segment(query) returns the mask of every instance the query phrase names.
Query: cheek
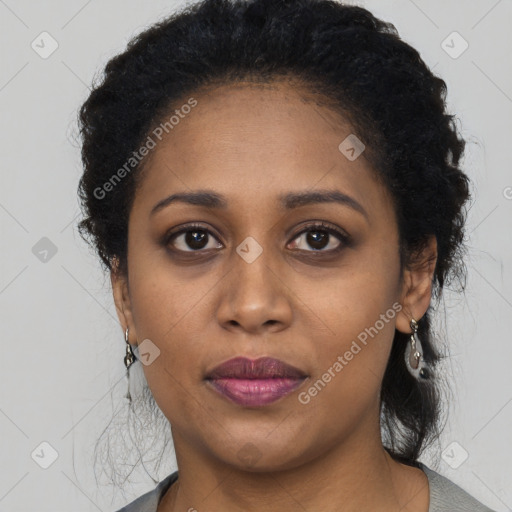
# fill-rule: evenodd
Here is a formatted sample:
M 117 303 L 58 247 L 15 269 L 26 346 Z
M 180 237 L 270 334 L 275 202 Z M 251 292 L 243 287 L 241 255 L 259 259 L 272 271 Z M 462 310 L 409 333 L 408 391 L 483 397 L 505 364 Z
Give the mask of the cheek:
M 323 294 L 311 294 L 305 300 L 323 321 L 317 325 L 327 325 L 323 335 L 304 351 L 316 355 L 314 369 L 316 379 L 326 382 L 333 399 L 349 402 L 371 400 L 375 397 L 380 387 L 389 356 L 394 335 L 397 311 L 401 309 L 396 292 L 399 273 L 398 263 L 381 256 L 381 258 L 362 258 L 356 270 L 341 272 L 323 288 Z
M 346 322 L 339 320 L 336 339 L 330 338 L 317 341 L 316 345 L 308 355 L 310 359 L 316 359 L 309 383 L 302 389 L 298 398 L 302 412 L 311 419 L 305 426 L 302 433 L 306 437 L 318 437 L 317 425 L 322 424 L 322 431 L 318 442 L 323 442 L 324 437 L 332 439 L 358 429 L 362 419 L 374 415 L 379 409 L 379 398 L 382 381 L 389 355 L 394 334 L 394 310 L 388 315 L 389 319 L 388 323 L 379 319 L 380 309 L 364 310 L 368 318 L 367 322 L 351 318 Z
M 129 270 L 130 295 L 134 318 L 138 335 L 165 342 L 170 340 L 193 319 L 204 302 L 209 290 L 214 284 L 216 280 L 213 273 L 201 273 L 192 267 L 182 268 L 175 266 L 167 259 L 159 254 L 150 254 L 146 255 L 141 251 L 133 251 L 132 266 Z
M 155 276 L 150 279 L 133 279 L 133 297 L 132 302 L 138 340 L 148 339 L 158 347 L 159 355 L 151 364 L 142 366 L 149 387 L 158 406 L 173 425 L 183 425 L 198 424 L 203 422 L 201 412 L 197 405 L 197 387 L 203 378 L 200 362 L 204 347 L 205 331 L 200 325 L 200 317 L 206 313 L 202 310 L 207 302 L 201 301 L 206 291 L 195 288 L 190 290 L 176 277 L 160 276 L 155 271 Z
M 349 315 L 346 319 L 338 318 L 337 323 L 331 322 L 336 336 L 325 337 L 322 343 L 317 343 L 315 348 L 318 364 L 314 365 L 317 378 L 325 376 L 324 380 L 329 380 L 329 375 L 343 375 L 342 379 L 331 378 L 341 384 L 341 379 L 344 383 L 343 388 L 347 391 L 357 389 L 366 381 L 371 387 L 378 386 L 383 376 L 389 355 L 395 331 L 394 326 L 396 313 L 389 303 L 389 307 L 375 308 L 363 308 Z

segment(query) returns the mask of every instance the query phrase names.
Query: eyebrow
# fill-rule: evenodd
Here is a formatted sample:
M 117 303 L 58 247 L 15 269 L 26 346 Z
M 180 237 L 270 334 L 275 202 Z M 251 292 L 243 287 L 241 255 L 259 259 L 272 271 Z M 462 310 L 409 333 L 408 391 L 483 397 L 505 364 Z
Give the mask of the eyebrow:
M 313 192 L 292 192 L 279 195 L 278 199 L 282 207 L 288 210 L 312 204 L 325 203 L 335 203 L 347 206 L 360 213 L 369 221 L 369 215 L 360 203 L 350 196 L 337 190 L 318 190 Z M 226 197 L 213 191 L 207 190 L 200 191 L 175 193 L 159 201 L 151 210 L 150 215 L 151 216 L 173 203 L 178 202 L 199 206 L 203 206 L 208 208 L 227 209 L 228 203 Z

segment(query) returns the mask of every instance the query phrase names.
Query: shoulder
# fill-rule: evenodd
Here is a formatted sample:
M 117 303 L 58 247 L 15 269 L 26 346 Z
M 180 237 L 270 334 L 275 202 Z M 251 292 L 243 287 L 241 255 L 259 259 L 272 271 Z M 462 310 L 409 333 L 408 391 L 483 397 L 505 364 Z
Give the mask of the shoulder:
M 168 489 L 178 478 L 178 472 L 176 471 L 157 484 L 155 488 L 139 497 L 127 505 L 117 511 L 118 512 L 156 512 L 157 510 L 158 504 L 161 498 Z
M 430 490 L 430 503 L 429 512 L 495 512 L 487 507 L 473 497 L 460 487 L 447 478 L 429 468 L 423 464 L 419 463 L 420 467 L 425 473 L 428 479 Z

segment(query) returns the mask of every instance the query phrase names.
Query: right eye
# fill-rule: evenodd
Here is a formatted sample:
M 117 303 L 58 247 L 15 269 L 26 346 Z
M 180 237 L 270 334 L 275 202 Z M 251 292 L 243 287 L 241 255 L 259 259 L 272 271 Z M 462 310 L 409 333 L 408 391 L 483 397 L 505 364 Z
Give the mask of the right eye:
M 185 226 L 185 227 L 176 232 L 172 233 L 167 237 L 166 244 L 172 246 L 172 249 L 184 252 L 199 252 L 204 249 L 210 249 L 221 248 L 223 244 L 217 243 L 210 244 L 214 239 L 218 241 L 210 231 L 201 225 L 195 224 Z

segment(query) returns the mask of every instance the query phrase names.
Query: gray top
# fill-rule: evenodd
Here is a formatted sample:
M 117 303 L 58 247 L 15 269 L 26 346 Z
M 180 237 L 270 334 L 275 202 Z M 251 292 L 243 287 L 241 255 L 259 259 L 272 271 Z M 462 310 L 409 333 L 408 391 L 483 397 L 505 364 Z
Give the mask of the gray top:
M 428 512 L 495 512 L 478 501 L 461 488 L 445 477 L 432 470 L 423 464 L 418 462 L 420 467 L 425 473 L 428 479 L 430 490 L 430 504 Z M 168 476 L 163 480 L 153 489 L 116 512 L 156 512 L 159 501 L 172 484 L 178 479 L 178 472 L 176 471 Z

